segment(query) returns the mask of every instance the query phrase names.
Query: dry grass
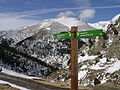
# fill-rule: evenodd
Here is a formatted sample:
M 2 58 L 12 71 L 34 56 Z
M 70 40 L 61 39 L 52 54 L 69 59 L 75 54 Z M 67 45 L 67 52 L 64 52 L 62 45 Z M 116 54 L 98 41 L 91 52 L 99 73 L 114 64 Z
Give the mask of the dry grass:
M 50 82 L 50 80 L 46 79 L 34 79 L 34 80 L 47 85 L 50 85 L 62 88 L 70 88 L 72 86 L 70 84 L 63 82 Z M 92 88 L 83 86 L 79 86 L 79 90 L 94 90 Z
M 102 84 L 95 86 L 90 87 L 86 86 L 87 87 L 83 86 L 79 86 L 79 90 L 120 90 L 120 85 L 118 84 L 111 83 L 107 84 Z M 70 84 L 63 82 L 51 82 L 47 79 L 34 79 L 35 81 L 49 85 L 55 86 L 63 88 L 70 88 Z

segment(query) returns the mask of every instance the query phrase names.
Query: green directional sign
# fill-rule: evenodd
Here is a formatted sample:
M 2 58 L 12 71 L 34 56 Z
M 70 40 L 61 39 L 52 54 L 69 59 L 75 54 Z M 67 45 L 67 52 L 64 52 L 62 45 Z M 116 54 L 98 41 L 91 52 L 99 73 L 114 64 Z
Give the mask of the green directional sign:
M 102 29 L 98 29 L 96 30 L 92 30 L 86 31 L 76 32 L 76 37 L 74 38 L 87 38 L 91 37 L 102 36 L 103 34 L 103 30 Z
M 70 33 L 58 33 L 56 34 L 55 35 L 54 33 L 53 38 L 58 39 L 68 39 L 72 38 L 72 34 Z
M 102 36 L 103 34 L 103 30 L 102 29 L 98 29 L 96 30 L 92 30 L 86 31 L 76 32 L 75 34 L 75 38 L 90 38 L 98 36 Z M 53 38 L 58 39 L 71 39 L 72 37 L 72 33 L 56 33 L 58 34 L 54 34 L 53 37 Z

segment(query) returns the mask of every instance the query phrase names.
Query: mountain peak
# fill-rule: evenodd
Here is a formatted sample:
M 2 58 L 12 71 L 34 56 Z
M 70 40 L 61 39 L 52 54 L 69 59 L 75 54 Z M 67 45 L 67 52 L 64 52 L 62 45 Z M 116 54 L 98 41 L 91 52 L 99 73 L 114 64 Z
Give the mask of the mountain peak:
M 117 15 L 110 20 L 108 21 L 100 21 L 96 23 L 89 23 L 89 25 L 97 29 L 102 29 L 106 31 L 108 29 L 108 25 L 111 24 L 115 24 L 118 19 L 119 19 L 120 15 L 119 13 L 118 15 Z
M 115 21 L 118 20 L 119 16 L 120 18 L 120 14 L 116 15 L 116 16 L 112 18 L 112 23 L 115 24 Z

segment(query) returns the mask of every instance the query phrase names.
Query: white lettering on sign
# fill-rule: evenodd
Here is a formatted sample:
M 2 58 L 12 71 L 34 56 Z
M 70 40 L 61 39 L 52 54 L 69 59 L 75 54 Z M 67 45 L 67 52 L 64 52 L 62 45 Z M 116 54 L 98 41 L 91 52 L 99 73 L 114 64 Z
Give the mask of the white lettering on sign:
M 91 36 L 95 34 L 93 34 L 80 34 L 80 36 Z

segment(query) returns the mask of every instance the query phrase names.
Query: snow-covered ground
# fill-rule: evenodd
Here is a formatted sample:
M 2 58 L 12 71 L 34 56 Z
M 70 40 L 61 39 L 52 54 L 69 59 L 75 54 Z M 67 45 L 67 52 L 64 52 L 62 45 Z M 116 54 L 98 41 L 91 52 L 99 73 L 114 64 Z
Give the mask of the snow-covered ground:
M 108 73 L 112 73 L 116 71 L 120 70 L 120 60 L 117 60 L 116 62 L 111 65 L 112 66 L 108 68 L 107 71 Z
M 78 80 L 82 79 L 83 78 L 84 78 L 88 71 L 84 70 L 82 72 L 81 70 L 78 74 Z
M 17 88 L 21 90 L 31 90 L 20 86 L 18 86 L 14 84 L 12 84 L 8 82 L 1 80 L 0 79 L 0 83 L 3 84 L 8 84 L 12 87 Z
M 101 81 L 102 85 L 104 82 L 105 84 L 107 80 L 108 80 L 105 76 L 104 74 L 108 73 L 111 74 L 115 72 L 115 71 L 119 71 L 120 69 L 120 60 L 116 59 L 118 58 L 113 58 L 109 59 L 109 61 L 107 61 L 108 59 L 105 57 L 102 58 L 98 60 L 100 61 L 96 63 L 93 63 L 91 66 L 89 63 L 84 65 L 78 69 L 80 70 L 78 73 L 78 80 L 80 80 L 86 77 L 90 69 L 91 70 L 105 70 L 103 72 L 103 79 Z M 96 56 L 91 56 L 85 55 L 84 57 L 82 56 L 79 57 L 78 62 L 81 63 L 84 61 L 94 60 L 94 59 L 98 57 Z M 87 85 L 86 83 L 84 86 Z
M 90 56 L 86 55 L 84 56 L 79 56 L 78 61 L 78 63 L 88 60 L 92 60 L 98 57 L 99 56 Z
M 110 59 L 111 62 L 114 62 L 111 64 L 107 64 L 106 65 L 107 61 L 106 62 L 107 58 L 104 58 L 100 59 L 100 61 L 95 65 L 93 65 L 89 68 L 92 69 L 96 70 L 101 69 L 106 69 L 107 74 L 108 73 L 112 73 L 116 71 L 120 70 L 120 60 L 119 60 L 115 58 Z
M 97 70 L 101 69 L 105 69 L 107 67 L 105 66 L 103 64 L 106 63 L 106 59 L 108 58 L 103 58 L 101 59 L 100 59 L 98 63 L 95 65 L 93 65 L 89 68 L 92 69 Z M 101 65 L 103 65 L 105 67 L 101 67 Z
M 30 79 L 36 78 L 38 77 L 33 77 L 22 74 L 15 72 L 11 70 L 6 69 L 1 67 L 0 68 L 2 68 L 2 72 L 7 74 L 19 77 Z
M 98 57 L 99 56 L 88 56 L 87 54 L 84 56 L 79 56 L 78 61 L 78 63 L 80 63 L 87 60 L 92 60 Z M 88 70 L 83 70 L 79 72 L 78 75 L 78 80 L 82 79 L 83 78 L 87 75 Z M 84 69 L 87 68 L 87 65 L 83 65 L 80 69 Z

